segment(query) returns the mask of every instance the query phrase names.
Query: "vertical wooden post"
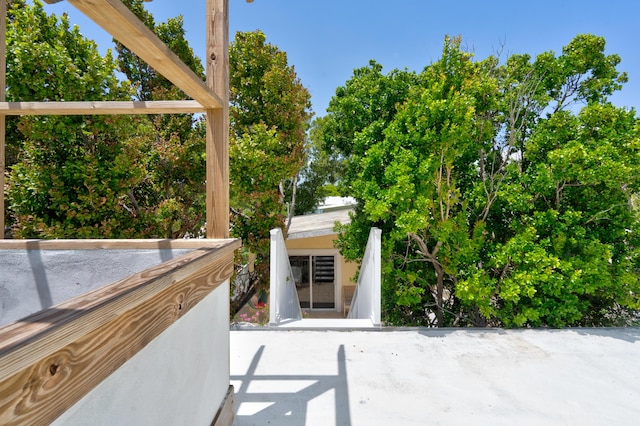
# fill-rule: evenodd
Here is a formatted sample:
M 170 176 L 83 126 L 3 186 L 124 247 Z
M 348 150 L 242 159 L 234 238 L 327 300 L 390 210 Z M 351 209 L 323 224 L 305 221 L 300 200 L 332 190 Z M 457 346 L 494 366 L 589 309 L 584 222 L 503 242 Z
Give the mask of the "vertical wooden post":
M 228 46 L 229 42 L 228 29 L 228 0 L 207 0 L 207 49 L 206 56 L 207 84 L 223 102 L 223 107 L 212 110 L 207 110 L 206 157 L 206 202 L 207 206 L 206 219 L 206 238 L 229 238 L 229 72 L 228 68 L 229 62 Z
M 5 102 L 6 98 L 6 36 L 6 26 L 7 4 L 6 0 L 0 0 L 0 102 Z M 4 239 L 5 229 L 5 216 L 4 212 L 5 206 L 4 198 L 5 176 L 5 150 L 6 128 L 6 116 L 0 113 L 0 228 L 0 239 Z

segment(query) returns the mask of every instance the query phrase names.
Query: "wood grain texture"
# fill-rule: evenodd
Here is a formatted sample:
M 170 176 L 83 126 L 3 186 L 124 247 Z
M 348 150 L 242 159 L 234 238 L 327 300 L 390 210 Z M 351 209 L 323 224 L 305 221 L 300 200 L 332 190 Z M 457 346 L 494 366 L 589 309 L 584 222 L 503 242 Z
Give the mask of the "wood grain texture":
M 223 107 L 219 109 L 207 111 L 206 154 L 207 161 L 206 170 L 206 186 L 207 222 L 206 234 L 208 238 L 229 238 L 229 232 L 229 95 L 228 0 L 207 0 L 207 52 L 206 56 L 207 84 L 221 100 Z
M 116 114 L 129 115 L 160 114 L 200 113 L 206 110 L 198 101 L 192 100 L 158 101 L 102 101 L 66 102 L 60 101 L 38 102 L 5 102 L 3 99 L 0 103 L 0 116 L 45 115 L 105 115 Z
M 235 239 L 65 239 L 49 240 L 25 239 L 23 240 L 10 240 L 0 241 L 0 250 L 7 249 L 48 250 L 68 250 L 129 249 L 133 250 L 140 249 L 189 249 L 212 248 L 222 248 L 232 244 L 240 245 L 239 241 Z
M 197 250 L 153 268 L 33 315 L 22 321 L 0 329 L 0 425 L 28 424 L 32 425 L 47 424 L 60 415 L 188 311 L 213 290 L 232 275 L 233 269 L 233 252 L 240 244 L 233 240 L 223 248 Z
M 225 103 L 146 26 L 119 0 L 67 0 L 76 8 L 141 58 L 149 65 L 206 108 L 213 109 L 222 107 Z
M 211 425 L 212 426 L 232 426 L 234 419 L 234 387 L 230 385 L 226 395 Z
M 229 170 L 228 117 L 218 110 L 208 110 L 207 115 L 207 131 L 206 156 L 207 160 L 206 171 L 206 202 L 207 206 L 206 229 L 207 238 L 228 238 L 230 230 L 229 208 Z M 227 129 L 226 131 L 220 129 Z

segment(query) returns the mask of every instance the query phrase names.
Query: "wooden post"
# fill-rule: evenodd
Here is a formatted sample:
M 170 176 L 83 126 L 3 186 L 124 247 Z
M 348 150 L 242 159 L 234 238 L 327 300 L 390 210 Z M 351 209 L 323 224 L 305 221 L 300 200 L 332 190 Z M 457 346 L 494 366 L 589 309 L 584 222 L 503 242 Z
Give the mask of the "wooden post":
M 4 239 L 5 231 L 4 197 L 5 177 L 5 150 L 6 128 L 6 118 L 4 114 L 0 114 L 0 227 L 0 239 Z M 0 102 L 5 102 L 6 80 L 6 26 L 7 4 L 6 0 L 0 0 Z
M 222 101 L 222 108 L 212 109 L 207 110 L 206 117 L 207 121 L 206 144 L 206 238 L 229 238 L 229 97 L 228 10 L 228 0 L 207 0 L 207 49 L 206 56 L 207 84 Z

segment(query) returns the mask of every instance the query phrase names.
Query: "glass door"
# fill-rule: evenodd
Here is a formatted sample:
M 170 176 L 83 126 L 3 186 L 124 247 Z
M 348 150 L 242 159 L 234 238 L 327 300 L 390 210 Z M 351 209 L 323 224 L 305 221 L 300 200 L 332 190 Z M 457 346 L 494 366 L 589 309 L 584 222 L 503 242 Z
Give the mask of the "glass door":
M 325 256 L 301 255 L 303 256 L 288 256 L 291 266 L 295 281 L 301 308 L 306 309 L 335 309 L 335 258 L 333 255 Z

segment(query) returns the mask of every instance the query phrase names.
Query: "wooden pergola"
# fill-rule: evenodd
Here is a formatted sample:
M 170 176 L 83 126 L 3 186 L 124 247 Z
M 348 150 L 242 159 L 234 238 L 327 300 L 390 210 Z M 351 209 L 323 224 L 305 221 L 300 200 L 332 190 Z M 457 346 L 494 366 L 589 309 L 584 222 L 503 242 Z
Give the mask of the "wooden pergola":
M 229 125 L 228 114 L 229 95 L 228 80 L 228 0 L 206 0 L 207 31 L 206 56 L 206 71 L 207 79 L 205 83 L 119 0 L 66 0 L 74 6 L 193 99 L 184 101 L 114 102 L 32 102 L 27 100 L 20 102 L 6 102 L 4 89 L 0 91 L 0 197 L 0 223 L 3 231 L 0 238 L 4 238 L 4 188 L 6 115 L 80 115 L 103 114 L 160 114 L 205 113 L 207 126 L 206 145 L 206 238 L 229 238 L 228 129 Z M 0 32 L 0 87 L 6 87 L 6 0 L 0 0 L 1 27 Z M 62 0 L 44 0 L 48 3 L 56 3 Z
M 66 0 L 74 6 L 188 95 L 193 100 L 175 101 L 132 102 L 6 102 L 6 24 L 7 0 L 0 0 L 0 104 L 0 222 L 4 234 L 4 188 L 6 115 L 164 114 L 203 113 L 206 119 L 206 239 L 183 240 L 0 240 L 0 250 L 35 252 L 41 250 L 111 250 L 188 249 L 192 251 L 130 276 L 33 313 L 0 328 L 0 424 L 48 424 L 73 406 L 160 335 L 171 335 L 171 329 L 186 327 L 186 335 L 191 335 L 194 325 L 184 315 L 193 310 L 199 315 L 214 315 L 213 319 L 199 323 L 207 327 L 215 327 L 212 347 L 228 354 L 228 286 L 233 270 L 233 253 L 241 244 L 239 240 L 229 238 L 229 152 L 228 0 L 206 0 L 206 83 L 194 73 L 119 0 Z M 222 401 L 205 401 L 221 404 L 211 424 L 230 425 L 233 421 L 233 388 L 229 386 L 228 366 L 220 365 L 219 380 L 225 381 Z M 223 309 L 212 313 L 209 307 L 212 299 Z M 208 389 L 220 393 L 219 384 L 206 382 Z M 44 0 L 48 3 L 56 3 L 62 0 Z M 163 353 L 177 349 L 169 347 Z

